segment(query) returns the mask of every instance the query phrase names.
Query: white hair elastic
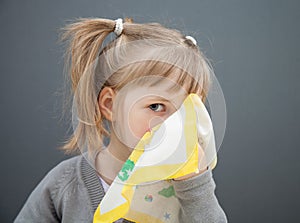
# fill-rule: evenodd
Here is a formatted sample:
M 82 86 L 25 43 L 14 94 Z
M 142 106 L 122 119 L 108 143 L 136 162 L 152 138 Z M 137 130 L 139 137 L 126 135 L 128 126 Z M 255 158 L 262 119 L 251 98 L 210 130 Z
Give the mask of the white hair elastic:
M 191 41 L 193 41 L 191 42 L 195 45 L 197 45 L 197 41 L 191 36 L 185 36 L 185 38 Z
M 114 32 L 117 36 L 121 35 L 121 34 L 123 30 L 123 22 L 122 18 L 118 18 L 118 19 L 114 21 L 116 22 L 115 25 Z

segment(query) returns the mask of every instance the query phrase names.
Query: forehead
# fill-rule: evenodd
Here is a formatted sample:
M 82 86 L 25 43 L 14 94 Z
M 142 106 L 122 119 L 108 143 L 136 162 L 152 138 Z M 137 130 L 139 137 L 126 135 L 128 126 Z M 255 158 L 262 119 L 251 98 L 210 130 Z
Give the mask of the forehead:
M 128 84 L 121 89 L 117 94 L 119 99 L 123 101 L 123 103 L 128 103 L 132 104 L 137 103 L 141 101 L 151 101 L 155 102 L 155 100 L 168 101 L 177 105 L 181 103 L 182 99 L 188 94 L 185 88 L 179 85 L 176 81 L 171 78 L 167 77 L 155 76 L 145 76 Z
M 120 82 L 115 89 L 119 90 L 130 83 L 134 82 L 138 85 L 147 86 L 147 87 L 151 86 L 158 85 L 163 89 L 162 82 L 165 80 L 173 81 L 173 83 L 167 83 L 170 87 L 169 91 L 175 88 L 174 90 L 180 86 L 186 89 L 190 93 L 194 93 L 200 87 L 195 74 L 198 72 L 190 73 L 186 70 L 184 70 L 179 67 L 175 65 L 159 61 L 144 61 L 131 64 L 120 69 L 115 77 L 116 81 Z M 153 77 L 157 76 L 157 78 Z M 166 82 L 163 83 L 166 84 Z
M 123 92 L 131 92 L 135 94 L 141 95 L 150 94 L 157 94 L 163 96 L 165 96 L 172 95 L 180 93 L 187 92 L 187 88 L 184 86 L 180 85 L 176 79 L 176 75 L 172 76 L 165 77 L 165 76 L 154 75 L 150 75 L 148 76 L 143 76 L 138 78 L 133 81 L 132 81 L 125 86 L 123 88 Z

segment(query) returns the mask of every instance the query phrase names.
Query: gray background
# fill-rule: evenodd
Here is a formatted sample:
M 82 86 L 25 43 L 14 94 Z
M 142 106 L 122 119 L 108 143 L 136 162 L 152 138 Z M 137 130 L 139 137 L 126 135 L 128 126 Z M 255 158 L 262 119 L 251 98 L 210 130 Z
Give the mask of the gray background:
M 65 20 L 77 17 L 104 17 L 114 19 L 127 16 L 133 17 L 136 22 L 159 22 L 172 28 L 176 28 L 196 38 L 201 48 L 212 61 L 226 100 L 228 116 L 226 134 L 218 156 L 219 160 L 213 175 L 217 184 L 216 194 L 230 222 L 300 222 L 299 211 L 299 166 L 299 107 L 300 97 L 296 88 L 299 88 L 300 34 L 299 30 L 300 8 L 300 1 L 264 0 L 241 1 L 229 0 L 173 1 L 85 1 L 32 1 L 2 1 L 0 3 L 0 25 L 1 29 L 0 42 L 1 54 L 0 58 L 1 86 L 1 153 L 0 164 L 1 177 L 0 222 L 11 222 L 22 206 L 29 194 L 46 173 L 60 161 L 69 158 L 56 148 L 61 144 L 68 132 L 69 123 L 59 121 L 61 110 L 61 96 L 60 91 L 62 80 L 63 63 L 62 59 L 63 49 L 57 44 L 58 28 L 64 24 Z

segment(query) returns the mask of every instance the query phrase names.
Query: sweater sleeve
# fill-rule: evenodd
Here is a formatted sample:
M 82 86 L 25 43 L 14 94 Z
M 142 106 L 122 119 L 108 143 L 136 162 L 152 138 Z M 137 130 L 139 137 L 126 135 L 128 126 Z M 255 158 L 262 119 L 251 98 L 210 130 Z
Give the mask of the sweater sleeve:
M 188 223 L 227 223 L 227 218 L 216 197 L 214 192 L 216 185 L 213 179 L 211 168 L 203 173 L 194 177 L 185 180 L 177 181 L 172 181 L 176 196 L 180 202 L 181 208 L 179 214 L 179 222 Z

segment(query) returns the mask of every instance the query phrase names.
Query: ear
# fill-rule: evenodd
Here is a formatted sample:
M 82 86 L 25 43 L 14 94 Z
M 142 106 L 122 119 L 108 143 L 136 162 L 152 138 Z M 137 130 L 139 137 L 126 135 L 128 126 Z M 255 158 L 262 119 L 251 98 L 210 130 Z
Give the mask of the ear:
M 112 112 L 113 102 L 115 97 L 115 93 L 113 89 L 109 87 L 104 87 L 101 91 L 98 98 L 98 102 L 99 108 L 101 113 L 107 120 L 112 121 Z

